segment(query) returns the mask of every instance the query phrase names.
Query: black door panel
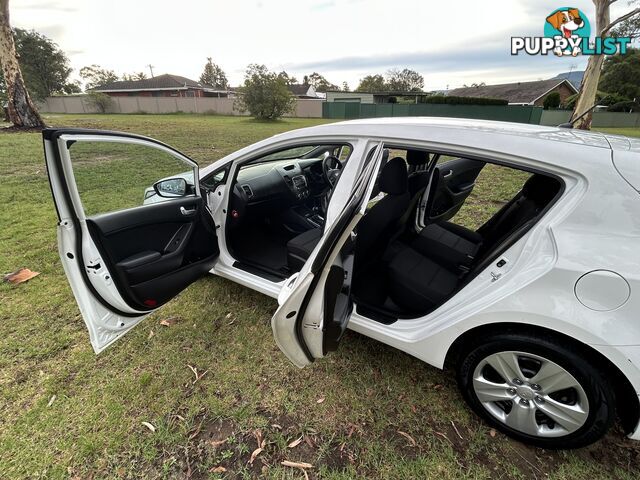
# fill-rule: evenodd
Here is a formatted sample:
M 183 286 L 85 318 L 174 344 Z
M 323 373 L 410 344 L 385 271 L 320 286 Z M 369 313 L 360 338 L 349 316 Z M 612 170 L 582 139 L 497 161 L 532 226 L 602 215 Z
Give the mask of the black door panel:
M 437 166 L 434 171 L 429 198 L 427 203 L 428 223 L 450 220 L 458 212 L 473 189 L 477 178 L 486 163 L 470 159 L 458 158 L 443 163 Z
M 211 269 L 219 252 L 214 226 L 210 216 L 204 208 L 201 197 L 187 197 L 102 215 L 86 219 L 89 231 L 109 270 L 114 276 L 114 281 L 120 293 L 130 306 L 137 309 L 153 309 L 166 302 L 207 271 Z

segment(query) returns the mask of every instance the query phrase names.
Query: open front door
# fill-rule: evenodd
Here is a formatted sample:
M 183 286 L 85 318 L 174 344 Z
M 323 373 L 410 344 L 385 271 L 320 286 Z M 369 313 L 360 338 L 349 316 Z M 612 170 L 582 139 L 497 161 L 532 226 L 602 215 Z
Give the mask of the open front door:
M 99 353 L 131 329 L 150 313 L 171 299 L 212 268 L 219 252 L 213 220 L 200 194 L 197 163 L 170 147 L 151 139 L 131 134 L 78 129 L 45 129 L 43 135 L 46 163 L 52 192 L 58 215 L 58 244 L 61 261 L 88 330 L 94 351 Z
M 316 249 L 300 272 L 289 280 L 279 298 L 280 306 L 272 318 L 272 328 L 277 345 L 296 366 L 303 367 L 336 349 L 347 327 L 353 305 L 350 292 L 353 262 L 354 258 L 352 232 L 365 211 L 376 181 L 376 174 L 382 158 L 382 143 L 379 143 L 369 156 L 354 186 L 351 196 L 340 214 L 325 233 Z

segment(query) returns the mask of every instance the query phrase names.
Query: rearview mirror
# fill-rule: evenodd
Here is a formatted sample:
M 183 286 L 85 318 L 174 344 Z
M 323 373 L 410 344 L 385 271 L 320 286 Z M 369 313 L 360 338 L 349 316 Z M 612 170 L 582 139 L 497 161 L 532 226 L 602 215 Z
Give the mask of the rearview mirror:
M 157 194 L 162 197 L 169 198 L 183 197 L 183 196 L 187 195 L 187 181 L 183 178 L 172 178 L 158 181 L 152 186 Z

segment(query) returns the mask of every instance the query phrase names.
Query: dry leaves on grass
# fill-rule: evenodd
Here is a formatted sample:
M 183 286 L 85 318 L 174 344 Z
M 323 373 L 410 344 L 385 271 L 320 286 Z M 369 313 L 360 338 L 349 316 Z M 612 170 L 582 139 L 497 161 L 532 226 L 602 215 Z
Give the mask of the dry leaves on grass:
M 407 433 L 399 430 L 396 432 L 401 435 L 407 439 L 413 447 L 417 446 L 417 442 Z
M 152 433 L 155 433 L 156 429 L 156 427 L 152 424 L 148 422 L 141 422 L 143 426 L 144 426 L 149 429 Z
M 57 398 L 55 394 L 51 396 L 49 401 L 47 405 L 47 407 L 51 407 Z
M 33 278 L 39 274 L 39 272 L 34 272 L 27 268 L 22 268 L 10 273 L 3 276 L 3 281 L 13 284 L 18 284 L 23 283 Z
M 317 399 L 316 403 L 319 404 L 323 403 L 325 401 L 325 397 L 319 397 L 321 398 Z
M 264 439 L 260 430 L 257 430 L 253 432 L 257 442 L 257 447 L 252 453 L 249 462 L 252 465 L 254 461 L 257 457 L 264 449 L 266 445 L 266 439 Z
M 160 323 L 160 325 L 168 327 L 175 325 L 179 320 L 179 318 L 177 317 L 169 317 L 169 318 L 161 320 L 159 323 Z
M 205 371 L 201 373 L 198 372 L 197 368 L 187 364 L 187 366 L 193 373 L 195 377 L 195 378 L 192 383 L 193 384 L 194 384 L 198 381 L 207 373 L 208 373 L 208 370 Z
M 224 473 L 228 470 L 224 467 L 222 466 L 217 466 L 212 468 L 208 471 L 211 473 Z
M 295 440 L 288 444 L 288 448 L 294 448 L 300 444 L 303 441 L 304 437 L 305 436 L 300 436 L 299 438 Z
M 309 469 L 313 468 L 313 465 L 308 463 L 302 462 L 294 462 L 286 460 L 285 460 L 281 462 L 281 465 L 289 467 L 296 468 L 300 469 L 303 473 L 306 480 L 310 479 L 306 470 Z

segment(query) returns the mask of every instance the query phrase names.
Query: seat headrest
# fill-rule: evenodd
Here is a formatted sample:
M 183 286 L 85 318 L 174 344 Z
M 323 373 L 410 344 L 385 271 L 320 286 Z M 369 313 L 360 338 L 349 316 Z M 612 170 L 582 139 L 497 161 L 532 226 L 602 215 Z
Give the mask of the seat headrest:
M 416 150 L 407 150 L 406 156 L 406 160 L 409 165 L 416 166 L 423 165 L 429 162 L 429 155 L 427 152 Z
M 404 159 L 400 157 L 395 157 L 388 161 L 384 166 L 381 173 L 379 187 L 382 192 L 393 195 L 398 195 L 407 192 L 408 187 L 407 176 L 408 178 L 406 164 Z
M 543 205 L 551 201 L 556 195 L 560 189 L 561 183 L 554 178 L 538 174 L 534 174 L 524 183 L 522 190 L 522 195 L 539 205 Z

